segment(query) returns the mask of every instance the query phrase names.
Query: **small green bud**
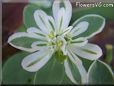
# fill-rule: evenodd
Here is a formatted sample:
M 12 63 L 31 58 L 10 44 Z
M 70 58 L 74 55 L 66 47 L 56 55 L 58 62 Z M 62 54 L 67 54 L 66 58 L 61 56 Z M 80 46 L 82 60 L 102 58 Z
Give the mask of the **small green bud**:
M 64 60 L 68 57 L 62 54 L 64 53 L 61 51 L 56 51 L 55 53 L 55 57 L 60 63 L 64 63 Z

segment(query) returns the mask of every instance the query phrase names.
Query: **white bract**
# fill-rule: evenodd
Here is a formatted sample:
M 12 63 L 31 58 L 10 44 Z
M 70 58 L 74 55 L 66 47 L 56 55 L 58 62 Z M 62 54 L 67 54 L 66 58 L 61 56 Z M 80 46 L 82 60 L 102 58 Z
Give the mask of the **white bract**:
M 105 19 L 99 15 L 91 14 L 86 15 L 80 18 L 71 25 L 69 26 L 72 14 L 72 8 L 71 3 L 67 0 L 59 1 L 61 0 L 55 0 L 53 4 L 52 11 L 53 9 L 53 16 L 48 16 L 43 10 L 39 10 L 39 9 L 34 12 L 34 18 L 38 28 L 35 27 L 31 27 L 27 29 L 27 32 L 18 32 L 9 37 L 8 42 L 11 45 L 16 48 L 29 52 L 34 52 L 23 59 L 22 64 L 21 64 L 24 69 L 30 72 L 35 72 L 42 68 L 51 58 L 54 53 L 59 60 L 57 60 L 64 64 L 66 74 L 73 83 L 77 83 L 77 82 L 74 78 L 72 71 L 68 62 L 70 60 L 78 69 L 80 73 L 81 77 L 82 83 L 86 83 L 87 81 L 87 74 L 82 62 L 79 58 L 79 56 L 83 58 L 91 60 L 95 60 L 99 58 L 102 54 L 102 51 L 100 47 L 94 44 L 88 43 L 88 38 L 89 38 L 95 35 L 100 32 L 101 32 L 104 27 L 105 23 Z M 88 17 L 92 18 L 97 17 L 94 19 L 98 18 L 102 19 L 102 23 L 97 30 L 91 33 L 90 32 L 88 36 L 82 36 L 79 34 L 83 34 L 83 33 L 88 31 L 89 26 L 91 26 L 91 22 L 94 22 L 94 20 L 90 22 L 87 20 L 86 22 L 86 17 L 87 19 Z M 29 42 L 31 39 L 35 39 L 31 44 L 31 46 L 27 47 L 28 46 L 23 46 L 23 44 L 15 44 L 13 41 L 20 38 L 22 38 L 22 39 L 26 38 L 30 39 Z M 61 6 L 61 3 L 63 3 L 63 6 Z M 25 39 L 24 42 L 27 42 Z M 85 17 L 85 20 L 82 19 L 84 19 Z M 93 29 L 94 31 L 94 26 Z M 57 56 L 62 56 L 60 57 Z

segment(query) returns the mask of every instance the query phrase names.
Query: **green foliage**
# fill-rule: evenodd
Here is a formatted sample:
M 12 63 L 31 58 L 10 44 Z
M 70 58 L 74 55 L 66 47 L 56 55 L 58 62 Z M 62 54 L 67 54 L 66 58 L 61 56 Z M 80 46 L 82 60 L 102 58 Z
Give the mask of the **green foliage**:
M 40 70 L 36 73 L 35 85 L 36 84 L 63 84 L 61 83 L 67 84 L 65 83 L 71 84 L 71 81 L 67 79 L 67 83 L 64 79 L 66 77 L 64 69 L 64 65 L 57 61 L 55 57 L 52 57 L 50 61 Z
M 106 20 L 110 21 L 114 21 L 114 7 L 95 7 L 91 8 L 85 8 L 73 9 L 72 19 L 71 20 L 71 24 L 76 20 L 81 17 L 87 14 L 97 14 L 102 16 L 106 18 Z
M 75 21 L 77 22 L 74 22 L 73 26 L 75 26 L 79 24 L 81 22 L 85 21 L 89 23 L 88 28 L 86 31 L 81 34 L 77 35 L 79 36 L 77 36 L 73 38 L 84 37 L 88 37 L 86 38 L 91 37 L 95 35 L 97 35 L 95 34 L 101 32 L 103 28 L 105 23 L 105 19 L 101 16 L 100 16 L 93 14 L 89 14 L 91 15 L 86 15 L 82 17 L 77 20 Z
M 11 43 L 17 46 L 29 48 L 31 48 L 32 43 L 38 41 L 38 39 L 27 37 L 19 37 L 21 38 L 16 38 L 11 41 Z
M 63 64 L 57 61 L 56 56 L 53 56 L 48 63 L 37 72 L 35 73 L 31 73 L 26 71 L 21 67 L 21 63 L 23 58 L 30 54 L 31 53 L 21 52 L 19 53 L 14 55 L 7 60 L 3 66 L 3 84 L 73 84 L 68 78 L 65 73 Z M 104 63 L 100 61 L 90 62 L 88 60 L 82 59 L 85 67 L 88 71 L 89 68 L 88 77 L 88 84 L 114 84 L 114 76 L 112 71 L 109 66 Z M 40 6 L 34 4 L 30 4 L 25 7 L 23 14 L 23 19 L 24 25 L 20 27 L 18 31 L 21 32 L 25 32 L 27 28 L 34 27 L 40 28 L 36 25 L 34 18 L 34 14 L 35 10 L 41 9 L 45 11 L 47 14 L 52 15 L 52 9 L 50 8 L 43 8 Z M 114 20 L 114 8 L 106 8 L 100 7 L 102 8 L 87 8 L 76 10 L 74 9 L 73 11 L 72 18 L 70 23 L 72 24 L 74 21 L 83 16 L 87 14 L 98 14 L 106 18 L 106 20 Z M 85 37 L 89 36 L 98 30 L 100 30 L 99 29 L 103 22 L 103 19 L 99 17 L 85 17 L 81 19 L 75 24 L 77 24 L 82 21 L 86 21 L 90 23 L 88 31 L 87 31 L 82 34 L 78 36 L 81 36 Z M 28 38 L 30 39 L 23 37 L 25 38 L 18 38 L 12 41 L 15 45 L 22 46 L 30 47 L 31 43 L 37 40 L 32 39 Z M 78 69 L 74 65 L 73 63 L 69 61 L 71 71 L 75 79 L 80 83 L 81 78 Z M 62 61 L 64 60 L 63 58 Z M 92 62 L 92 66 L 91 64 Z
M 22 70 L 21 62 L 24 56 L 25 57 L 27 54 L 28 56 L 28 53 L 22 52 L 17 54 L 16 54 L 6 61 L 3 67 L 3 84 L 32 84 L 33 83 L 34 73 L 32 73 L 28 72 L 23 69 Z
M 23 21 L 27 29 L 28 28 L 33 27 L 37 27 L 38 28 L 38 26 L 36 24 L 34 17 L 34 12 L 37 10 L 41 10 L 41 9 L 47 13 L 47 14 L 51 15 L 51 8 L 42 8 L 36 5 L 30 4 L 31 5 L 27 5 L 24 9 L 23 16 Z
M 114 75 L 111 69 L 108 65 L 103 62 L 98 60 L 98 61 L 93 62 L 89 69 L 88 74 L 88 84 L 114 84 Z
M 68 59 L 69 66 L 71 70 L 72 74 L 74 78 L 77 82 L 77 83 L 82 84 L 81 81 L 81 76 L 78 69 L 74 63 L 69 60 Z
M 8 59 L 5 63 L 3 67 L 3 84 L 72 84 L 72 83 L 68 78 L 65 73 L 64 69 L 64 65 L 59 63 L 53 56 L 52 59 L 43 67 L 37 72 L 36 73 L 32 73 L 24 70 L 21 65 L 22 59 L 26 56 L 30 54 L 31 53 L 21 52 L 19 53 L 14 55 Z

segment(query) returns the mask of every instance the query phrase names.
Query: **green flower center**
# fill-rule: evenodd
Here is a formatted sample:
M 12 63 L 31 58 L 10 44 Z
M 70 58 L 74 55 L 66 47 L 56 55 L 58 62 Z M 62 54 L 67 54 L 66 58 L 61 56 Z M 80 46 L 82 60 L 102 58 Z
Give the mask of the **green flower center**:
M 65 56 L 61 50 L 55 52 L 55 57 L 60 63 L 64 63 L 64 60 L 68 57 L 66 56 Z
M 63 41 L 58 39 L 57 41 L 56 39 L 56 44 L 57 50 L 61 48 L 63 44 Z
M 53 39 L 55 36 L 53 31 L 51 31 L 49 35 L 48 33 L 48 37 L 51 39 Z
M 65 62 L 63 61 L 68 57 L 64 55 L 61 49 L 64 44 L 63 39 L 62 41 L 61 37 L 58 36 L 61 36 L 56 34 L 56 36 L 52 30 L 49 35 L 48 33 L 48 37 L 52 40 L 48 43 L 48 46 L 52 46 L 55 47 L 55 55 L 54 55 L 57 60 L 61 63 Z M 71 39 L 65 38 L 66 41 L 69 41 Z

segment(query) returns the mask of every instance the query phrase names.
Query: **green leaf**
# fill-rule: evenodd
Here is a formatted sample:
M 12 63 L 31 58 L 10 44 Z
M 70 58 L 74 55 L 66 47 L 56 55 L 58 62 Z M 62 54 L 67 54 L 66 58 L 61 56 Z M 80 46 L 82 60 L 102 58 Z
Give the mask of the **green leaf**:
M 83 58 L 79 56 L 78 56 L 81 60 L 87 72 L 88 70 L 91 65 L 93 61 Z
M 69 85 L 67 84 L 72 85 L 73 85 L 73 84 L 70 79 L 65 75 L 67 74 L 65 74 L 61 83 L 63 85 Z
M 78 69 L 74 63 L 69 60 L 68 59 L 69 66 L 71 70 L 73 76 L 76 81 L 80 84 L 81 84 L 81 77 Z
M 3 84 L 32 84 L 33 83 L 34 73 L 32 73 L 28 72 L 23 69 L 22 70 L 21 63 L 22 59 L 30 53 L 21 52 L 19 53 L 18 53 L 9 58 L 5 63 L 3 67 Z
M 11 43 L 16 46 L 21 47 L 27 48 L 31 48 L 32 43 L 36 41 L 38 41 L 38 39 L 27 37 L 21 37 L 13 39 L 10 43 Z
M 110 21 L 114 21 L 114 7 L 91 7 L 89 8 L 85 8 L 73 9 L 72 19 L 71 20 L 71 24 L 76 20 L 81 17 L 88 14 L 97 14 L 102 16 L 106 18 L 106 20 Z M 114 4 L 113 3 L 113 5 L 114 5 Z
M 27 5 L 24 9 L 23 16 L 23 21 L 27 29 L 28 28 L 33 27 L 37 27 L 38 28 L 38 26 L 36 24 L 34 17 L 34 12 L 39 9 L 43 10 L 44 11 L 48 14 L 51 15 L 51 8 L 43 8 L 36 5 L 30 4 L 31 5 Z
M 73 38 L 83 37 L 88 38 L 89 38 L 95 35 L 100 32 L 101 32 L 104 27 L 105 23 L 105 19 L 101 16 L 94 14 L 89 14 L 87 15 L 86 15 L 80 18 L 74 22 L 73 26 L 76 26 L 81 22 L 85 21 L 89 23 L 88 29 L 84 32 Z
M 99 61 L 94 61 L 90 67 L 88 71 L 88 84 L 114 84 L 114 75 L 111 69 L 108 65 L 103 62 L 98 60 Z
M 66 76 L 64 69 L 64 65 L 59 62 L 55 57 L 52 57 L 50 61 L 40 70 L 37 72 L 35 78 L 36 76 L 34 83 L 37 84 L 72 84 L 72 83 Z
M 48 63 L 38 71 L 36 73 L 32 73 L 24 70 L 21 65 L 21 63 L 24 57 L 25 57 L 31 53 L 21 52 L 19 53 L 18 53 L 9 58 L 5 63 L 3 67 L 3 84 L 73 84 L 66 75 L 64 69 L 64 65 L 57 61 L 55 57 L 52 57 Z

